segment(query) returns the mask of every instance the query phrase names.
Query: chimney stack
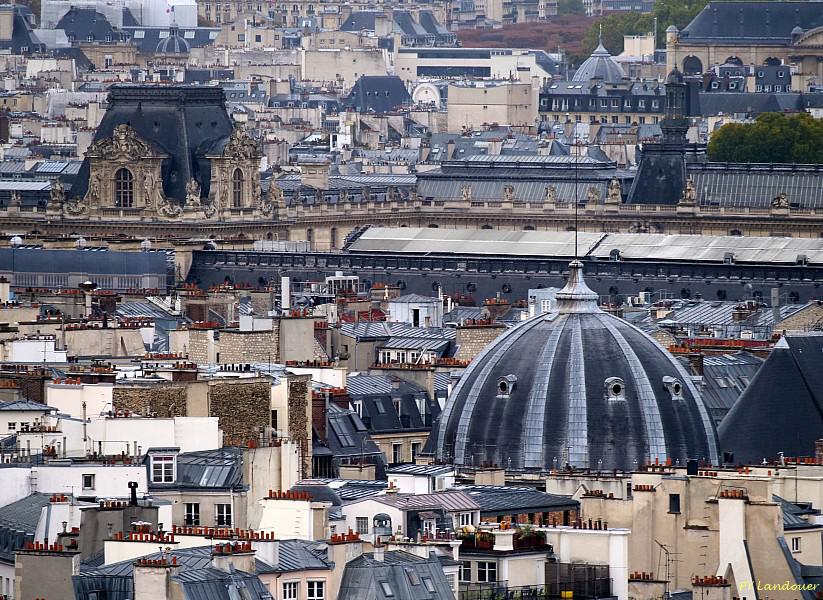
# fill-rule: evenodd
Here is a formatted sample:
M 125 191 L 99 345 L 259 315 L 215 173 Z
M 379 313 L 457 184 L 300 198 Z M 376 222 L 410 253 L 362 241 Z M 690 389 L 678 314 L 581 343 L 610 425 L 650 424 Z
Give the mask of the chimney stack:
M 137 491 L 138 486 L 138 482 L 131 481 L 127 483 L 130 490 L 130 506 L 138 506 Z

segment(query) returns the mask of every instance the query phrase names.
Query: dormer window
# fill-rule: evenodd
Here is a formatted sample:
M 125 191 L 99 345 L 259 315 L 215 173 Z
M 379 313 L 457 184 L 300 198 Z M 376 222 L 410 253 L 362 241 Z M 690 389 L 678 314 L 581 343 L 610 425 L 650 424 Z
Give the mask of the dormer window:
M 173 483 L 175 479 L 176 456 L 172 455 L 151 455 L 151 479 L 152 483 Z
M 676 378 L 668 376 L 663 376 L 663 384 L 665 388 L 670 394 L 673 399 L 681 399 L 683 391 L 683 386 L 680 380 Z
M 514 374 L 510 374 L 499 378 L 497 384 L 498 394 L 504 396 L 510 395 L 514 388 L 516 384 L 517 378 Z

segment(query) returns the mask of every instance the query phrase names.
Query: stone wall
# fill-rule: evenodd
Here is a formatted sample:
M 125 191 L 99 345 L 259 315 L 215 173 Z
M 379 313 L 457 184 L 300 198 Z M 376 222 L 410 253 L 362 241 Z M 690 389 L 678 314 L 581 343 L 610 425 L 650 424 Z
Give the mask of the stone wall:
M 223 430 L 225 445 L 246 444 L 251 440 L 258 440 L 261 427 L 269 428 L 271 424 L 271 383 L 267 380 L 214 381 L 209 384 L 209 396 L 210 416 L 216 416 L 219 420 L 219 427 Z
M 187 393 L 185 385 L 175 384 L 152 386 L 114 386 L 112 400 L 114 411 L 127 410 L 142 415 L 153 413 L 162 418 L 167 418 L 181 416 L 187 416 Z
M 279 362 L 280 357 L 279 348 L 279 328 L 276 321 L 271 331 L 251 331 L 247 332 L 233 331 L 221 331 L 219 343 L 219 363 L 275 362 Z
M 476 326 L 463 326 L 457 328 L 456 339 L 456 344 L 458 348 L 455 358 L 461 360 L 471 360 L 500 335 L 505 330 L 505 326 L 501 325 L 478 325 Z
M 823 322 L 823 305 L 819 302 L 815 302 L 806 307 L 776 324 L 774 328 L 775 333 L 804 331 L 808 331 L 820 326 Z
M 301 454 L 301 478 L 310 477 L 312 461 L 310 450 L 311 416 L 311 406 L 310 375 L 291 376 L 288 382 L 288 435 L 290 439 L 297 443 Z
M 189 359 L 198 364 L 203 364 L 208 362 L 208 345 L 209 336 L 213 336 L 214 332 L 212 330 L 190 329 L 188 332 L 188 345 L 187 350 Z

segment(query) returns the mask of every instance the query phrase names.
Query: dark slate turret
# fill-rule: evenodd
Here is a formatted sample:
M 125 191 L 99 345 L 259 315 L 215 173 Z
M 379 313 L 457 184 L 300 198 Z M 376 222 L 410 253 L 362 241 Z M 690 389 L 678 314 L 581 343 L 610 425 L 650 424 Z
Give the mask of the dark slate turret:
M 643 145 L 638 171 L 628 195 L 628 203 L 677 205 L 683 197 L 687 179 L 686 158 L 686 136 L 689 125 L 687 114 L 687 85 L 682 73 L 676 67 L 668 76 L 665 84 L 666 102 L 666 112 L 661 122 L 662 140 L 657 143 L 647 143 Z
M 719 427 L 721 451 L 732 453 L 735 463 L 759 463 L 764 459 L 776 459 L 781 452 L 786 456 L 814 456 L 816 440 L 823 437 L 823 339 L 823 333 L 788 335 L 781 339 Z
M 184 203 L 186 196 L 186 185 L 192 179 L 196 179 L 202 187 L 201 197 L 208 197 L 211 174 L 211 162 L 206 155 L 221 153 L 234 129 L 232 121 L 225 108 L 223 91 L 221 87 L 197 86 L 124 85 L 112 86 L 108 99 L 108 109 L 95 133 L 93 141 L 111 137 L 117 125 L 127 124 L 134 129 L 138 137 L 158 152 L 169 156 L 163 160 L 162 169 L 163 194 Z M 89 178 L 89 161 L 84 159 L 71 195 L 82 198 L 87 193 Z

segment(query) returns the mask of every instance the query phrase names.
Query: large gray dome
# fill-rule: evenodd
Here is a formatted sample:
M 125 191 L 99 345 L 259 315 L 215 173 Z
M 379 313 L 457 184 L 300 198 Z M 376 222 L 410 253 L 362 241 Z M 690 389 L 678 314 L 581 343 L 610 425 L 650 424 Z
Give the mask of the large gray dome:
M 535 317 L 510 329 L 493 342 L 471 364 L 452 393 L 427 446 L 439 460 L 460 465 L 496 464 L 508 469 L 547 470 L 567 463 L 575 467 L 632 470 L 636 465 L 655 461 L 705 459 L 718 463 L 716 431 L 702 400 L 684 368 L 657 342 L 626 321 L 598 309 L 597 296 L 583 282 L 581 262 L 571 263 L 568 284 L 557 294 L 558 312 Z
M 590 57 L 583 62 L 572 77 L 572 81 L 579 82 L 587 82 L 593 79 L 599 79 L 607 83 L 620 83 L 625 76 L 623 69 L 611 56 L 601 42 Z

